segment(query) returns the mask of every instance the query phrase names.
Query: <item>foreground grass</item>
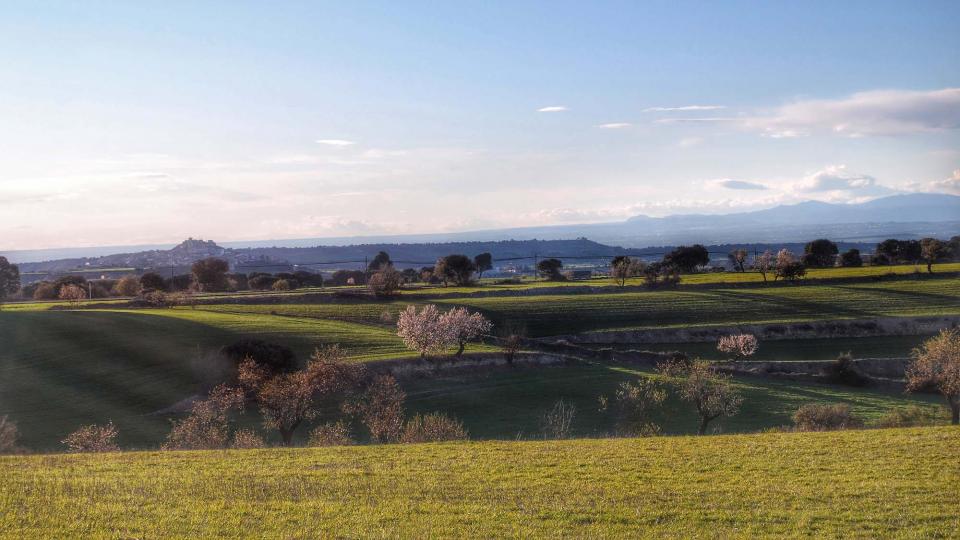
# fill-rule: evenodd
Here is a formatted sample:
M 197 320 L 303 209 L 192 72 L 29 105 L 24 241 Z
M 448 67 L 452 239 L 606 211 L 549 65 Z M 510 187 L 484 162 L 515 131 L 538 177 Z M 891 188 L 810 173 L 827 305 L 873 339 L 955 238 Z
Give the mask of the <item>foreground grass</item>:
M 0 457 L 0 535 L 7 538 L 48 537 L 212 538 L 217 537 L 629 537 L 952 537 L 960 526 L 956 487 L 960 482 L 960 432 L 955 427 L 823 433 L 524 442 L 485 442 L 309 449 Z

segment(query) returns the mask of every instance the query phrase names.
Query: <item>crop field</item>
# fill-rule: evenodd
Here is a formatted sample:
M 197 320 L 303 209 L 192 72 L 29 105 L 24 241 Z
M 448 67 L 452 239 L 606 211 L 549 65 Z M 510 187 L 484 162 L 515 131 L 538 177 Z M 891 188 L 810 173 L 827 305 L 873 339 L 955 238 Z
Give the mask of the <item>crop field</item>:
M 499 297 L 442 299 L 437 302 L 468 306 L 482 311 L 496 323 L 510 322 L 525 327 L 531 336 L 546 336 L 605 330 L 664 327 L 688 325 L 761 323 L 870 318 L 885 316 L 907 316 L 960 314 L 960 278 L 939 280 L 920 280 L 842 285 L 781 285 L 756 288 L 685 290 L 681 289 L 610 294 L 548 295 L 532 297 Z
M 214 538 L 245 536 L 301 538 L 334 537 L 697 537 L 705 535 L 720 537 L 953 537 L 960 526 L 960 508 L 956 496 L 960 467 L 944 466 L 960 461 L 960 431 L 953 427 L 818 433 L 763 434 L 699 437 L 511 442 L 507 441 L 321 448 L 0 457 L 0 536 L 11 538 L 37 537 Z
M 896 265 L 853 268 L 838 268 L 808 269 L 804 281 L 808 282 L 822 280 L 853 280 L 891 276 L 923 275 L 927 274 L 925 265 Z M 530 289 L 540 288 L 589 286 L 594 287 L 618 287 L 619 283 L 608 277 L 597 277 L 586 280 L 555 282 L 524 277 L 517 283 L 502 283 L 502 279 L 491 278 L 482 280 L 482 286 L 451 289 L 467 292 L 476 292 L 488 290 Z M 765 283 L 761 274 L 753 271 L 745 272 L 709 272 L 683 275 L 680 286 L 689 285 L 760 284 Z M 960 263 L 941 263 L 933 265 L 934 274 L 960 272 Z M 625 281 L 625 286 L 642 286 L 645 281 L 641 278 L 630 278 Z M 434 288 L 421 288 L 413 291 L 418 294 L 431 294 L 436 292 Z M 768 283 L 775 283 L 772 274 L 767 274 Z

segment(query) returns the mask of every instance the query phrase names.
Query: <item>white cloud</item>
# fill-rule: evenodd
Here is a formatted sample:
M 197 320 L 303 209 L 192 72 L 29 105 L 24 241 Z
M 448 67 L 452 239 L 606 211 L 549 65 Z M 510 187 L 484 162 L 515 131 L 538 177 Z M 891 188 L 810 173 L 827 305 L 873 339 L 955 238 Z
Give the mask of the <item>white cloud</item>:
M 632 127 L 632 123 L 620 122 L 615 123 L 607 123 L 596 126 L 603 129 L 620 129 Z
M 731 179 L 717 179 L 710 182 L 713 184 L 726 189 L 743 190 L 765 190 L 769 189 L 766 185 L 754 182 Z
M 349 146 L 356 144 L 354 141 L 339 139 L 320 139 L 315 141 L 316 143 L 321 144 L 340 147 Z
M 877 185 L 874 177 L 868 175 L 849 173 L 844 165 L 829 166 L 806 177 L 797 186 L 800 191 L 809 192 L 815 192 L 857 190 L 862 190 L 875 187 Z
M 695 124 L 729 122 L 734 122 L 740 119 L 733 117 L 689 117 L 687 118 L 663 118 L 654 120 L 654 123 L 659 124 L 682 124 L 686 123 Z
M 551 113 L 554 112 L 563 112 L 569 109 L 565 106 L 548 106 L 537 109 L 537 112 Z
M 884 135 L 897 135 L 960 128 L 960 87 L 929 91 L 878 90 L 855 93 L 846 98 L 833 100 L 802 100 L 780 107 L 769 114 L 756 116 L 742 121 L 746 128 L 761 131 L 764 135 L 777 138 L 797 137 L 825 133 L 848 137 L 858 137 Z
M 642 112 L 673 112 L 696 111 L 704 111 L 725 109 L 725 106 L 717 105 L 685 105 L 687 106 L 663 107 L 650 107 L 642 110 Z
M 960 169 L 955 169 L 949 178 L 943 180 L 931 182 L 929 185 L 932 191 L 941 192 L 960 195 Z

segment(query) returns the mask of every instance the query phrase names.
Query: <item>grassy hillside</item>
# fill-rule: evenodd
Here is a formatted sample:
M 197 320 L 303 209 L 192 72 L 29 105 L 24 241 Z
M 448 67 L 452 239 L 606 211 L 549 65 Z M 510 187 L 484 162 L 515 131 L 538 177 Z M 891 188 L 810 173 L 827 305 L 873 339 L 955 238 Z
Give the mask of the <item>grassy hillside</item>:
M 822 433 L 526 442 L 482 442 L 310 449 L 0 457 L 0 536 L 11 538 L 40 537 L 286 537 L 639 537 L 952 537 L 960 527 L 960 508 L 955 493 L 960 480 L 960 430 L 947 427 Z
M 38 449 L 55 448 L 66 434 L 81 424 L 111 419 L 121 427 L 125 446 L 152 446 L 158 444 L 169 429 L 168 419 L 150 414 L 195 394 L 223 368 L 208 354 L 247 335 L 287 344 L 304 360 L 316 345 L 338 343 L 357 361 L 411 356 L 394 333 L 393 319 L 408 302 L 403 298 L 384 302 L 346 298 L 334 303 L 304 304 L 224 304 L 172 309 L 86 309 L 73 311 L 16 309 L 0 311 L 0 415 L 8 414 L 22 425 L 25 445 Z M 960 278 L 833 285 L 776 285 L 768 287 L 630 292 L 625 293 L 441 299 L 441 306 L 464 304 L 484 311 L 499 325 L 509 322 L 524 325 L 531 336 L 620 328 L 871 317 L 881 315 L 960 314 Z M 602 421 L 592 416 L 597 394 L 610 393 L 625 375 L 610 368 L 584 367 L 556 371 L 547 370 L 513 382 L 508 375 L 493 389 L 481 387 L 499 374 L 414 384 L 411 406 L 414 410 L 449 410 L 462 417 L 477 436 L 504 438 L 535 431 L 538 417 L 556 398 L 574 399 L 580 411 L 578 433 L 604 432 Z M 865 356 L 883 356 L 876 351 L 901 354 L 918 343 L 919 338 L 901 337 L 867 341 L 823 340 L 760 343 L 763 359 L 831 358 L 850 348 Z M 782 424 L 800 401 L 781 393 L 777 399 L 755 399 L 757 415 L 747 412 L 724 429 L 751 430 Z M 905 401 L 902 396 L 881 395 L 863 411 L 869 417 Z M 689 353 L 711 356 L 712 344 L 689 344 Z M 795 385 L 795 396 L 818 396 L 816 387 Z M 675 414 L 671 432 L 688 432 L 684 418 Z M 852 394 L 840 399 L 857 403 Z
M 660 380 L 660 376 L 652 372 L 623 366 L 582 363 L 563 367 L 506 369 L 483 373 L 456 374 L 432 379 L 415 379 L 404 382 L 409 412 L 444 411 L 459 417 L 475 438 L 495 438 L 538 437 L 542 415 L 560 398 L 577 409 L 571 428 L 577 436 L 602 436 L 613 431 L 612 417 L 598 411 L 598 397 L 602 394 L 612 396 L 621 382 L 635 380 L 639 377 L 650 377 Z M 855 414 L 870 423 L 894 408 L 915 405 L 929 407 L 944 415 L 946 410 L 940 397 L 932 395 L 911 395 L 834 385 L 738 378 L 734 384 L 745 400 L 738 415 L 715 421 L 710 428 L 722 432 L 750 432 L 791 424 L 791 416 L 801 404 L 812 402 L 841 402 L 849 404 Z M 697 417 L 692 407 L 671 394 L 660 413 L 654 416 L 666 433 L 689 434 L 697 432 Z
M 169 406 L 198 392 L 204 384 L 222 376 L 224 366 L 211 353 L 247 334 L 293 346 L 301 360 L 306 358 L 317 344 L 339 343 L 358 359 L 401 356 L 408 354 L 399 339 L 386 329 L 344 322 L 185 310 L 124 311 L 68 311 L 0 312 L 0 415 L 7 414 L 16 419 L 23 429 L 24 444 L 34 448 L 52 448 L 71 430 L 84 423 L 112 420 L 124 429 L 124 443 L 132 445 L 157 444 L 170 428 L 166 418 L 146 415 Z
M 509 322 L 525 326 L 531 336 L 545 336 L 603 330 L 713 324 L 736 324 L 867 318 L 885 316 L 960 314 L 960 279 L 944 279 L 834 285 L 777 285 L 768 287 L 688 290 L 683 289 L 609 294 L 549 295 L 526 297 L 459 298 L 438 301 L 445 304 L 465 305 L 483 311 L 497 323 Z
M 123 447 L 157 447 L 169 431 L 168 417 L 152 414 L 200 391 L 204 383 L 223 376 L 223 364 L 210 354 L 202 354 L 238 337 L 226 330 L 176 317 L 143 315 L 138 313 L 49 312 L 17 315 L 12 325 L 0 325 L 0 338 L 14 337 L 15 347 L 0 350 L 0 415 L 7 414 L 22 427 L 22 444 L 37 451 L 61 448 L 60 440 L 80 425 L 113 420 L 120 429 Z M 462 419 L 474 437 L 507 439 L 536 436 L 542 414 L 557 400 L 561 398 L 578 408 L 573 431 L 580 435 L 597 435 L 611 431 L 610 418 L 597 412 L 597 399 L 600 394 L 612 395 L 620 382 L 651 374 L 626 367 L 582 363 L 558 367 L 534 367 L 485 371 L 471 370 L 441 377 L 405 380 L 409 412 L 446 411 Z M 740 415 L 716 426 L 724 431 L 753 431 L 789 423 L 792 412 L 806 401 L 839 401 L 851 404 L 857 414 L 871 421 L 894 407 L 914 403 L 942 407 L 934 396 L 910 396 L 835 386 L 744 379 L 737 382 L 746 400 Z M 697 424 L 689 407 L 672 400 L 660 420 L 669 433 L 693 433 Z M 251 411 L 241 420 L 252 427 L 258 426 L 256 411 Z M 23 315 L 41 318 L 32 322 Z M 181 336 L 180 340 L 168 340 L 169 336 Z

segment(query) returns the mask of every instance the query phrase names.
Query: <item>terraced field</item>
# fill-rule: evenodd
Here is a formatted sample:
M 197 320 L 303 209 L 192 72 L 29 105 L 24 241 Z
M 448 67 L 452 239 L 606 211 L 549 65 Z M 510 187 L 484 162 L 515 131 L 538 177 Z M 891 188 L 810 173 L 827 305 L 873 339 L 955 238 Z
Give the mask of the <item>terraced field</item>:
M 960 526 L 956 489 L 960 475 L 960 433 L 955 427 L 843 432 L 523 442 L 482 442 L 325 448 L 0 457 L 0 536 L 7 538 L 122 537 L 126 538 L 321 537 L 685 537 L 754 538 L 758 537 L 953 538 Z
M 500 297 L 441 299 L 437 303 L 463 305 L 480 310 L 497 323 L 511 322 L 525 327 L 531 336 L 546 336 L 605 330 L 684 326 L 685 325 L 767 323 L 902 316 L 960 314 L 960 278 L 948 279 L 918 280 L 842 285 L 779 285 L 770 287 L 690 290 L 681 289 L 610 294 L 550 295 L 532 297 Z

